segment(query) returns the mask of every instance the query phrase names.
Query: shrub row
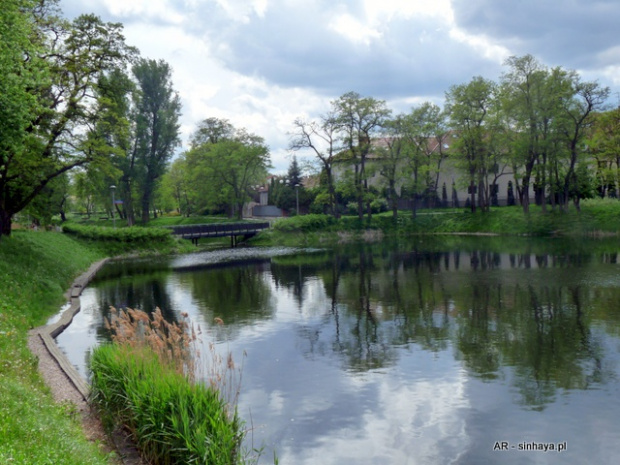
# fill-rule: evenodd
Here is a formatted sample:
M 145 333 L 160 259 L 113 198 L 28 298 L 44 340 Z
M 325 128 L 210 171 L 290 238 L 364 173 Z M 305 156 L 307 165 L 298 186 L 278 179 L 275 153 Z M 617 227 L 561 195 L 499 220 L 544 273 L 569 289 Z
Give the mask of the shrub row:
M 133 436 L 144 458 L 151 464 L 234 464 L 243 463 L 244 459 L 240 454 L 241 442 L 244 436 L 243 425 L 235 412 L 229 412 L 229 406 L 221 397 L 218 391 L 208 386 L 195 383 L 166 363 L 149 347 L 133 347 L 122 344 L 107 344 L 95 348 L 91 358 L 92 382 L 91 400 L 98 410 L 104 423 L 108 425 L 123 425 Z
M 141 227 L 119 228 L 115 228 L 92 226 L 81 225 L 70 223 L 63 226 L 64 233 L 72 234 L 78 237 L 91 240 L 110 241 L 129 243 L 169 242 L 171 239 L 171 231 L 163 228 L 145 228 Z
M 331 216 L 320 214 L 310 214 L 308 215 L 296 216 L 277 221 L 274 225 L 274 230 L 282 232 L 306 232 L 315 231 L 327 228 L 329 226 L 335 223 L 335 219 Z

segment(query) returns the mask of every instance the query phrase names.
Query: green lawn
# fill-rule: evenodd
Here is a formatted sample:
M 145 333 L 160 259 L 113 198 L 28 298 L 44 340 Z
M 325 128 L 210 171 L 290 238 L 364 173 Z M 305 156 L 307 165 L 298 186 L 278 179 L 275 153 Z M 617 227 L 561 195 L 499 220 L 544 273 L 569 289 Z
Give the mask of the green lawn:
M 84 437 L 79 420 L 68 407 L 56 404 L 38 372 L 36 359 L 27 348 L 27 333 L 29 329 L 44 324 L 49 317 L 58 312 L 63 301 L 63 293 L 69 286 L 73 278 L 95 261 L 102 258 L 101 254 L 62 234 L 49 232 L 15 232 L 10 238 L 3 237 L 0 243 L 0 349 L 0 456 L 0 463 L 32 465 L 43 464 L 107 464 L 109 460 L 96 444 L 91 443 Z

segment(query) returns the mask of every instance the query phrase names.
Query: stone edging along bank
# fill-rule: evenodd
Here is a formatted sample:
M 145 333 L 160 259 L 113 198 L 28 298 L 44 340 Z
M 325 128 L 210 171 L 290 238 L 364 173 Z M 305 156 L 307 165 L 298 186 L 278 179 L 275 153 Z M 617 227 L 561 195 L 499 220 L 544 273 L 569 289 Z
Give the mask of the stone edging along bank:
M 72 321 L 74 316 L 81 310 L 81 304 L 80 297 L 83 290 L 93 278 L 96 274 L 110 259 L 106 258 L 91 265 L 89 269 L 77 278 L 65 295 L 68 298 L 70 305 L 62 314 L 59 320 L 52 324 L 37 328 L 33 332 L 39 336 L 43 344 L 51 356 L 58 364 L 61 369 L 80 394 L 85 401 L 87 401 L 90 389 L 89 385 L 80 375 L 76 369 L 69 361 L 65 355 L 59 348 L 54 339 L 65 330 Z

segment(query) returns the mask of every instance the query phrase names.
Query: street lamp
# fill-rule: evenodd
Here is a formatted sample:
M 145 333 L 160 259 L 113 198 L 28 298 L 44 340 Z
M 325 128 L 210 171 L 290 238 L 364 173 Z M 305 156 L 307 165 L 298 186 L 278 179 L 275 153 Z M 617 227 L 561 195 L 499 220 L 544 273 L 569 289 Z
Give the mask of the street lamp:
M 112 199 L 112 210 L 113 226 L 115 229 L 115 217 L 114 213 L 115 205 L 115 193 L 116 187 L 115 185 L 111 185 L 110 187 Z

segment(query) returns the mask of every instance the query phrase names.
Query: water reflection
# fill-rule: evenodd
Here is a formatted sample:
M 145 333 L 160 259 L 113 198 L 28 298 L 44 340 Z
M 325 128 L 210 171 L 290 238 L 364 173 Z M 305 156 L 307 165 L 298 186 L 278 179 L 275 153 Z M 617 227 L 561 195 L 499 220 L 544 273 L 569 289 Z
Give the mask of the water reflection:
M 620 281 L 614 244 L 598 243 L 590 251 L 585 244 L 540 243 L 525 241 L 508 246 L 490 240 L 450 239 L 443 242 L 352 246 L 306 254 L 240 257 L 235 262 L 214 264 L 211 259 L 184 258 L 135 273 L 137 265 L 115 264 L 94 283 L 92 322 L 100 341 L 106 337 L 100 323 L 110 305 L 149 309 L 159 306 L 172 321 L 184 310 L 205 328 L 206 334 L 238 355 L 247 352 L 240 410 L 245 417 L 251 409 L 256 438 L 277 449 L 282 463 L 521 463 L 523 455 L 493 456 L 492 440 L 568 441 L 571 454 L 547 463 L 580 463 L 592 449 L 575 450 L 577 444 L 599 441 L 599 427 L 620 414 L 618 372 Z M 221 327 L 212 324 L 216 316 L 226 323 Z M 620 446 L 611 447 L 620 457 Z

